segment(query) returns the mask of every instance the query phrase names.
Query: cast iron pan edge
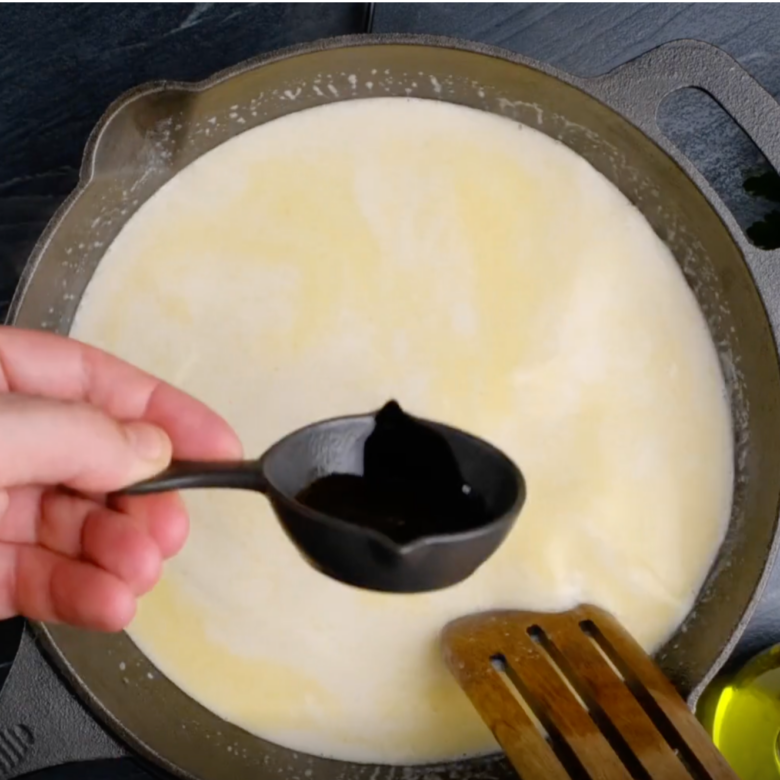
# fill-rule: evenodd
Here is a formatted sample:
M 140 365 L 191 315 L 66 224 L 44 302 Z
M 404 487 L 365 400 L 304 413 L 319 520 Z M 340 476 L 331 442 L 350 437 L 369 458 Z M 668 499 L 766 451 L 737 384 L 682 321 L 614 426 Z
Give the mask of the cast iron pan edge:
M 709 94 L 746 133 L 767 158 L 774 170 L 780 172 L 780 104 L 728 54 L 711 44 L 694 40 L 680 40 L 660 46 L 600 77 L 580 82 L 585 90 L 617 111 L 640 129 L 677 162 L 703 193 L 721 219 L 745 258 L 763 301 L 764 310 L 772 326 L 776 349 L 780 342 L 780 250 L 762 250 L 750 243 L 730 211 L 697 168 L 662 132 L 657 121 L 659 106 L 668 96 L 681 89 L 694 86 Z M 730 657 L 756 609 L 770 576 L 780 548 L 779 524 L 776 519 L 773 541 L 759 584 L 736 629 L 709 671 L 687 696 L 688 705 L 694 710 L 703 691 Z
M 780 168 L 780 107 L 756 82 L 729 57 L 715 47 L 695 41 L 681 41 L 661 46 L 601 78 L 579 79 L 523 57 L 489 46 L 427 36 L 351 36 L 292 48 L 259 58 L 221 72 L 200 83 L 160 82 L 140 87 L 127 93 L 112 104 L 91 135 L 85 151 L 79 186 L 58 211 L 39 240 L 26 267 L 9 312 L 9 322 L 15 320 L 33 274 L 52 236 L 71 207 L 97 173 L 101 139 L 108 124 L 131 102 L 162 91 L 202 92 L 229 78 L 264 64 L 281 60 L 300 53 L 379 43 L 433 46 L 464 50 L 526 65 L 576 87 L 609 105 L 638 127 L 680 165 L 708 199 L 746 258 L 765 300 L 777 310 L 780 299 L 780 281 L 771 272 L 774 263 L 780 262 L 780 252 L 762 252 L 748 243 L 731 215 L 697 170 L 661 133 L 655 120 L 656 111 L 664 98 L 675 90 L 688 86 L 699 86 L 712 94 L 755 141 L 776 168 Z M 35 625 L 34 631 L 47 653 L 101 719 L 143 753 L 148 751 L 86 691 L 78 675 L 57 649 L 47 626 Z M 776 524 L 774 541 L 759 585 L 735 632 L 708 674 L 689 695 L 689 702 L 694 705 L 702 689 L 732 651 L 756 605 L 777 552 L 778 541 Z M 51 729 L 51 710 L 46 705 L 37 707 L 36 744 L 44 744 Z M 19 725 L 12 712 L 9 721 L 3 707 L 0 713 L 0 725 Z M 33 642 L 25 641 L 19 653 L 36 653 Z M 28 759 L 22 768 L 26 771 L 46 764 Z M 770 317 L 777 339 L 780 330 L 778 315 Z M 116 751 L 107 749 L 106 755 L 117 755 Z M 17 686 L 25 682 L 15 675 Z

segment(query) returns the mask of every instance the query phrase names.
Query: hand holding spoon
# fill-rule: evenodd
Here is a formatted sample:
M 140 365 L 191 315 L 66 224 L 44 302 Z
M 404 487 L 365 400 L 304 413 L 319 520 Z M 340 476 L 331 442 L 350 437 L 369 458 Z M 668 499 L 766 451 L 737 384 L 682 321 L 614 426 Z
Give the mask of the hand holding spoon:
M 526 497 L 522 473 L 508 457 L 488 443 L 457 429 L 408 416 L 392 401 L 375 414 L 337 418 L 304 427 L 280 440 L 257 460 L 226 462 L 175 462 L 162 474 L 124 489 L 121 493 L 134 495 L 194 488 L 233 488 L 253 490 L 265 494 L 289 537 L 312 566 L 333 578 L 361 588 L 392 592 L 420 592 L 448 587 L 468 577 L 493 554 L 509 532 Z

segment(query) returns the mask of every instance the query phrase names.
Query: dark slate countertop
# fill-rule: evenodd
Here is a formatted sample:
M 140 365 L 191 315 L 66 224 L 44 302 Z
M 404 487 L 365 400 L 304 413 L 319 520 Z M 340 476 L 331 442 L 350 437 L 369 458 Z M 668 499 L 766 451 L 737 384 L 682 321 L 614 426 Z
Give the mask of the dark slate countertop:
M 367 4 L 92 4 L 78 3 L 70 5 L 13 4 L 0 7 L 0 129 L 4 143 L 0 164 L 0 316 L 7 305 L 27 255 L 52 213 L 76 184 L 81 153 L 90 130 L 109 103 L 127 88 L 155 79 L 196 80 L 252 56 L 301 41 L 364 31 Z M 598 75 L 668 40 L 696 38 L 714 43 L 729 52 L 773 94 L 780 99 L 780 3 L 713 4 L 519 4 L 416 4 L 387 3 L 375 5 L 373 31 L 439 34 L 490 42 L 583 76 Z M 746 193 L 744 182 L 767 168 L 758 150 L 705 93 L 686 89 L 670 97 L 662 107 L 661 126 L 707 176 L 745 228 L 760 222 L 778 204 Z M 780 638 L 780 568 L 741 647 L 741 654 L 752 652 Z

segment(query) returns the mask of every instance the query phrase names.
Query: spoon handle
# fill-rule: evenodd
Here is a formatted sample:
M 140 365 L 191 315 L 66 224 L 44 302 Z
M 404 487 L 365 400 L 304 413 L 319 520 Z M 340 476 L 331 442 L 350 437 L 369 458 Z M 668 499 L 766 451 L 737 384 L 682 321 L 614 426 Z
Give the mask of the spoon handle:
M 264 492 L 266 483 L 258 460 L 220 461 L 211 462 L 175 460 L 161 473 L 149 479 L 131 485 L 117 492 L 118 495 L 139 495 L 197 488 L 230 488 L 254 490 Z

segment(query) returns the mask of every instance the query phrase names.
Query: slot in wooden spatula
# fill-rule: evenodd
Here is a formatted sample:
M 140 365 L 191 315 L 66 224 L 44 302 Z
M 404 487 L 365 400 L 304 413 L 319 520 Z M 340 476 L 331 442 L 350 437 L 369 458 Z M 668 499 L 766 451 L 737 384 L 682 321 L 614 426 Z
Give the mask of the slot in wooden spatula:
M 620 624 L 606 612 L 587 605 L 571 611 L 553 614 L 513 611 L 484 613 L 456 620 L 445 628 L 442 638 L 445 661 L 456 679 L 494 735 L 522 780 L 565 780 L 585 778 L 589 780 L 738 780 L 733 772 L 665 675 Z

